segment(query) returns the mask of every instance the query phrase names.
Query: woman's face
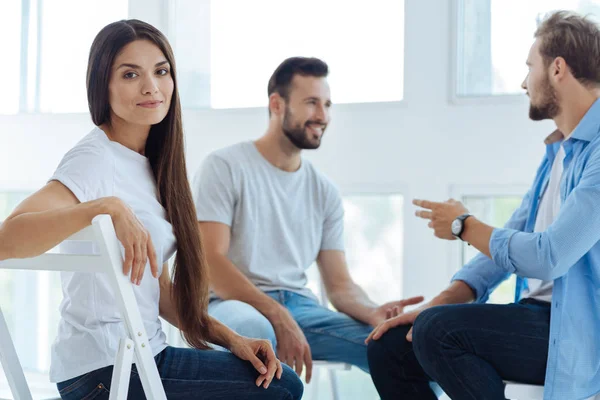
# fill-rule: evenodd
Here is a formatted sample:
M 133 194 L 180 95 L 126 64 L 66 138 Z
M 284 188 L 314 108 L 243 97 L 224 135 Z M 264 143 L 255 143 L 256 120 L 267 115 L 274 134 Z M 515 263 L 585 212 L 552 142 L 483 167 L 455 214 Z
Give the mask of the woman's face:
M 128 123 L 143 125 L 153 125 L 162 121 L 168 113 L 174 88 L 174 84 L 171 74 L 171 67 L 161 50 L 153 42 L 146 40 L 136 40 L 125 46 L 117 56 L 112 67 L 111 76 L 109 84 L 109 102 L 112 113 L 111 118 L 119 118 Z

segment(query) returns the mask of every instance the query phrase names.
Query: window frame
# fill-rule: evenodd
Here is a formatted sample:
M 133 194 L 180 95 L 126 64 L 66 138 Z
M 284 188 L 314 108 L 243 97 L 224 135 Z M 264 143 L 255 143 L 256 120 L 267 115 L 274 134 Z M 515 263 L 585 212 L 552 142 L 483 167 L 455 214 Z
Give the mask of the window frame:
M 378 107 L 379 110 L 381 106 L 396 108 L 401 107 L 406 107 L 407 89 L 407 58 L 406 56 L 407 52 L 406 48 L 407 38 L 406 21 L 408 20 L 407 13 L 407 0 L 400 0 L 404 2 L 404 15 L 403 26 L 404 34 L 403 39 L 404 43 L 402 83 L 402 100 L 373 101 L 367 102 L 334 103 L 334 108 L 349 107 L 359 106 L 361 110 L 365 107 Z M 161 26 L 155 25 L 165 33 L 172 43 L 176 40 L 174 24 L 176 23 L 176 6 L 172 0 L 151 0 L 158 3 L 163 13 L 163 17 L 161 21 Z M 247 110 L 260 110 L 265 109 L 268 105 L 262 106 L 234 107 L 214 107 L 211 105 L 207 107 L 190 107 L 182 103 L 182 110 L 187 110 L 197 112 L 215 111 L 220 112 Z M 130 4 L 142 0 L 129 0 Z M 214 1 L 212 0 L 201 0 L 204 1 Z
M 512 184 L 504 185 L 500 184 L 478 185 L 452 185 L 450 188 L 450 197 L 464 203 L 464 197 L 518 197 L 523 198 L 531 186 L 524 183 L 518 184 Z M 461 269 L 468 260 L 463 262 L 462 242 L 459 246 L 451 246 L 451 256 L 449 266 L 448 276 L 452 277 L 457 271 Z
M 459 56 L 458 51 L 463 45 L 459 36 L 462 18 L 465 6 L 465 0 L 451 0 L 450 19 L 450 36 L 450 79 L 448 80 L 449 88 L 449 101 L 451 105 L 460 106 L 493 105 L 524 105 L 528 104 L 528 97 L 524 94 L 502 94 L 474 95 L 462 96 L 458 94 L 459 72 L 460 70 L 459 65 L 463 59 Z M 492 0 L 484 0 L 489 2 Z

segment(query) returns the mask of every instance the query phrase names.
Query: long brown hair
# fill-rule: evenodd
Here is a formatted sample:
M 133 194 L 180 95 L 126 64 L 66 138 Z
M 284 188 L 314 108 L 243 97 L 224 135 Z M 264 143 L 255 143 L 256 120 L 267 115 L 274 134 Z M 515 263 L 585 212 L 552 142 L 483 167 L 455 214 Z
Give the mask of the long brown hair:
M 157 184 L 159 200 L 166 211 L 167 218 L 172 225 L 177 242 L 177 249 L 174 266 L 172 295 L 176 308 L 179 327 L 185 339 L 192 347 L 206 349 L 209 335 L 209 318 L 207 313 L 208 297 L 208 278 L 206 262 L 186 168 L 180 100 L 178 95 L 174 55 L 166 37 L 157 29 L 147 23 L 137 20 L 122 20 L 108 25 L 99 32 L 94 41 L 90 51 L 87 74 L 87 93 L 90 112 L 94 125 L 111 124 L 111 111 L 109 101 L 109 83 L 114 60 L 124 46 L 136 40 L 149 40 L 161 50 L 169 63 L 174 88 L 168 113 L 161 122 L 152 126 L 146 143 L 145 154 L 149 161 Z

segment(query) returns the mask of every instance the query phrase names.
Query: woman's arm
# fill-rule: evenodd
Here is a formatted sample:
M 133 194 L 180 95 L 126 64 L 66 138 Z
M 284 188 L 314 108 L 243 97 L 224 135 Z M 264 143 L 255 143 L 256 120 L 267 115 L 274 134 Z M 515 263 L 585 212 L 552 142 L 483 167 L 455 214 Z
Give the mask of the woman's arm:
M 115 197 L 106 197 L 81 203 L 68 188 L 58 181 L 52 181 L 22 202 L 0 226 L 0 259 L 35 257 L 53 248 L 75 233 L 90 225 L 94 217 L 101 214 L 107 214 L 111 216 L 117 236 L 126 251 L 123 270 L 127 276 L 131 272 L 131 282 L 140 284 L 146 264 L 149 260 L 152 272 L 156 278 L 158 269 L 155 251 L 148 232 L 127 205 Z
M 62 184 L 53 180 L 40 190 L 24 200 L 0 226 L 0 259 L 33 257 L 42 254 L 57 245 L 70 236 L 91 224 L 92 219 L 99 214 L 112 214 L 115 207 L 110 197 L 84 203 L 80 203 L 73 193 Z
M 170 276 L 168 263 L 164 263 L 163 266 L 162 272 L 159 278 L 160 293 L 159 300 L 159 315 L 173 326 L 179 329 L 179 325 L 177 319 L 177 312 L 172 297 L 172 282 Z
M 277 358 L 268 340 L 247 338 L 239 335 L 212 317 L 209 320 L 211 325 L 209 330 L 210 334 L 207 341 L 225 348 L 229 350 L 240 359 L 250 362 L 261 375 L 255 380 L 256 386 L 268 387 L 274 377 L 280 379 L 282 375 L 283 371 L 281 363 Z M 160 290 L 159 305 L 159 315 L 173 325 L 178 328 L 177 314 L 174 303 L 172 299 L 172 284 L 167 263 L 165 263 L 159 279 Z
M 179 328 L 175 306 L 172 297 L 172 282 L 170 276 L 168 263 L 165 263 L 159 279 L 160 290 L 159 309 L 159 313 L 161 317 L 177 328 Z M 211 336 L 207 338 L 209 342 L 228 349 L 238 340 L 242 337 L 212 317 L 210 319 L 211 326 L 209 330 Z

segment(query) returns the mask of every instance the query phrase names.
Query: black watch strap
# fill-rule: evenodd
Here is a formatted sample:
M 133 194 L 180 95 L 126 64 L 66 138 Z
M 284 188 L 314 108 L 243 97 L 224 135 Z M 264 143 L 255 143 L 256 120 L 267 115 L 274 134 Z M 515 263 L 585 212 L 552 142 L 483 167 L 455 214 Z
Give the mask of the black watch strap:
M 465 229 L 465 225 L 464 221 L 468 218 L 472 216 L 471 214 L 467 213 L 466 213 L 456 218 L 462 222 L 461 230 L 459 234 L 457 236 L 460 240 L 464 241 L 463 237 L 462 239 L 462 234 L 463 234 Z

